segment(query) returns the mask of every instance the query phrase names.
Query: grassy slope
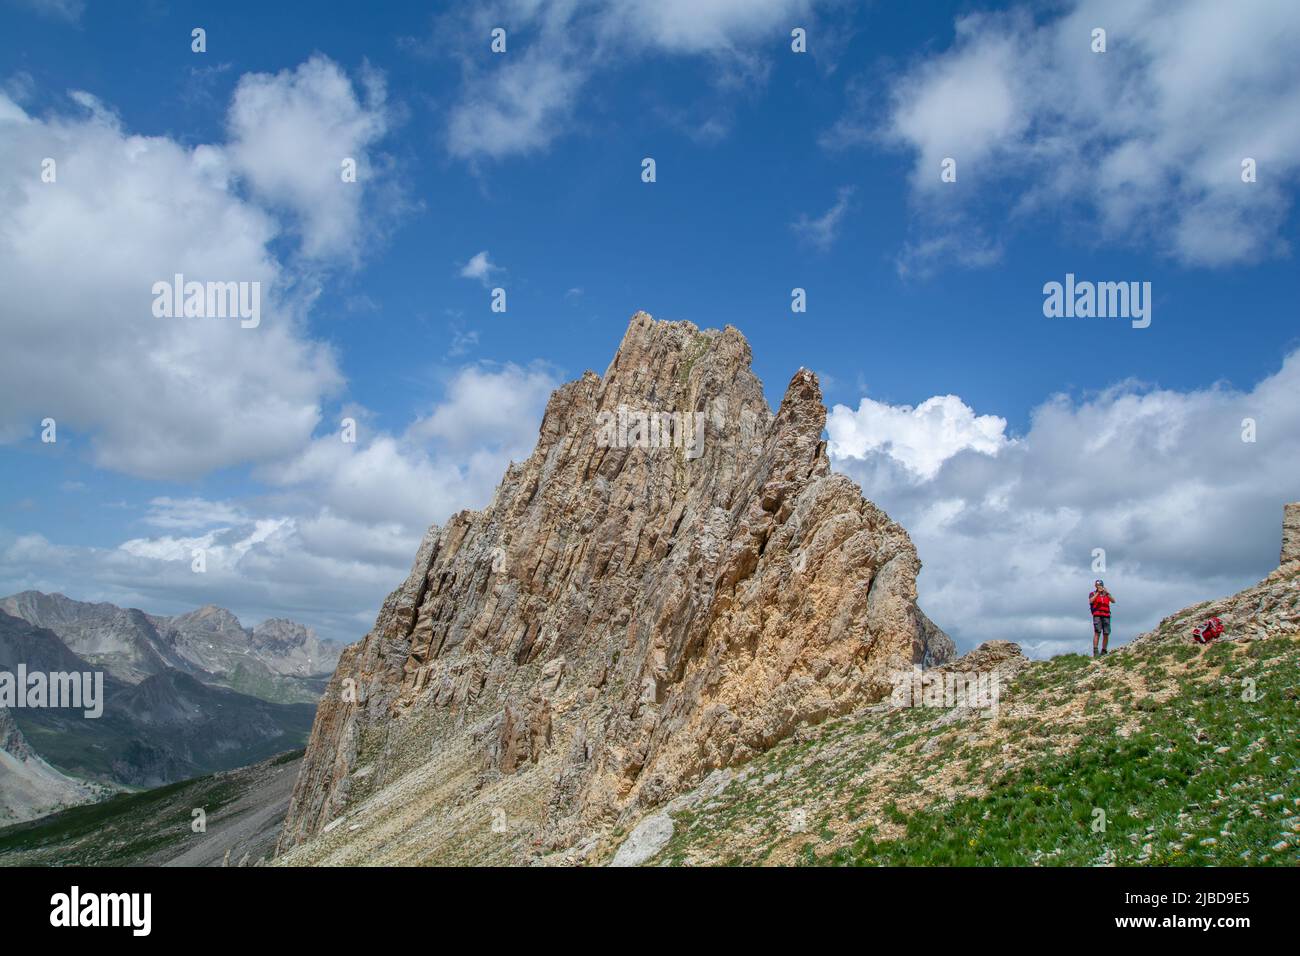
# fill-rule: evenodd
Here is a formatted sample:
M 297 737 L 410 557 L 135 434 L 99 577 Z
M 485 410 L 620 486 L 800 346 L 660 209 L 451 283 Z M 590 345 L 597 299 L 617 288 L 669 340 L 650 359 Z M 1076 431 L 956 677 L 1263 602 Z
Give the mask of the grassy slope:
M 307 678 L 276 675 L 264 667 L 258 668 L 248 667 L 241 663 L 236 665 L 223 684 L 232 690 L 270 702 L 287 704 L 302 703 L 316 705 L 328 681 L 328 676 Z
M 1094 661 L 1076 654 L 1031 664 L 1003 691 L 1000 717 L 993 721 L 942 710 L 880 710 L 812 729 L 749 765 L 721 794 L 675 814 L 675 834 L 653 864 L 992 865 L 1058 864 L 1181 865 L 1300 864 L 1300 638 L 1294 636 L 1200 648 L 1171 640 L 1155 641 Z M 1258 700 L 1243 699 L 1246 678 L 1255 682 Z M 1106 812 L 1105 831 L 1095 832 L 1096 808 Z
M 193 808 L 203 808 L 210 822 L 260 781 L 264 768 L 301 758 L 303 750 L 285 753 L 255 766 L 200 777 L 136 793 L 118 795 L 102 802 L 77 807 L 33 821 L 0 829 L 0 865 L 60 866 L 65 865 L 108 866 L 153 865 L 182 852 L 190 841 Z
M 882 708 L 807 730 L 744 768 L 718 795 L 674 814 L 676 834 L 652 862 L 674 864 L 969 865 L 1300 864 L 1300 637 L 1275 638 L 1201 648 L 1166 640 L 1128 649 L 1097 662 L 1075 654 L 1029 665 L 1004 690 L 998 720 L 946 710 Z M 174 857 L 189 844 L 191 809 L 200 806 L 215 820 L 258 781 L 257 766 L 126 795 L 0 831 L 0 864 L 140 865 Z M 1106 812 L 1105 832 L 1094 829 L 1097 808 Z M 1245 699 L 1246 680 L 1253 681 L 1259 697 Z

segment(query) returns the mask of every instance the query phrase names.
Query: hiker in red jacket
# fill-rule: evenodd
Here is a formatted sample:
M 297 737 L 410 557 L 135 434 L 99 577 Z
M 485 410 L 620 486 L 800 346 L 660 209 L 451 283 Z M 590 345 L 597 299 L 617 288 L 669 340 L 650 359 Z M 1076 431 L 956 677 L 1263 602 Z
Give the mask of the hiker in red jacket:
M 1106 655 L 1111 628 L 1111 614 L 1110 605 L 1116 601 L 1106 589 L 1102 580 L 1098 579 L 1095 583 L 1095 588 L 1089 597 L 1089 602 L 1094 624 L 1093 657 L 1098 657 L 1098 636 L 1102 637 L 1100 655 Z

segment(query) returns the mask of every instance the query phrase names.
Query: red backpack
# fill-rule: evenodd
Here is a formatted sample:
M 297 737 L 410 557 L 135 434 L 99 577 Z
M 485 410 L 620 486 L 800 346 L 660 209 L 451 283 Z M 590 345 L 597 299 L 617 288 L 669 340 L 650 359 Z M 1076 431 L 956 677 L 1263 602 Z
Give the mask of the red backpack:
M 1208 644 L 1219 638 L 1225 630 L 1219 617 L 1212 617 L 1193 629 L 1192 637 L 1194 642 L 1200 644 Z

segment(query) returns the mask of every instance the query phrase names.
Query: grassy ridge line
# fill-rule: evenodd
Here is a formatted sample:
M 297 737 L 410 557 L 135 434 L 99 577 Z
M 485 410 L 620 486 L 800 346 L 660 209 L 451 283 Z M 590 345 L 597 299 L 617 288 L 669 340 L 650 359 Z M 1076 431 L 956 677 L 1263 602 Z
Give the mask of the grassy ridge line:
M 1251 644 L 1249 652 L 1229 644 L 1212 647 L 1197 663 L 1219 671 L 1220 679 L 1208 682 L 1181 677 L 1179 694 L 1149 714 L 1140 730 L 1125 736 L 1107 732 L 1088 737 L 1067 753 L 1026 765 L 997 783 L 989 795 L 940 805 L 901 818 L 906 834 L 890 841 L 864 831 L 851 846 L 821 856 L 811 843 L 804 854 L 809 863 L 867 865 L 1243 865 L 1297 865 L 1300 861 L 1300 807 L 1297 768 L 1300 764 L 1300 658 L 1296 641 Z M 1243 699 L 1242 676 L 1252 676 L 1264 697 L 1253 702 Z M 1242 667 L 1237 658 L 1249 656 L 1277 655 L 1257 668 Z M 1173 656 L 1186 657 L 1191 648 L 1177 648 Z
M 674 836 L 652 862 L 672 865 L 795 863 L 832 865 L 1055 864 L 1296 864 L 1300 806 L 1300 700 L 1300 639 L 1279 637 L 1200 648 L 1171 640 L 1130 648 L 1097 661 L 1074 654 L 1028 665 L 1003 692 L 1003 716 L 993 722 L 925 708 L 890 710 L 827 724 L 775 749 L 737 775 L 719 795 L 674 815 Z M 1259 699 L 1243 700 L 1245 678 L 1255 681 Z M 1105 811 L 1105 832 L 1094 832 L 1095 809 Z

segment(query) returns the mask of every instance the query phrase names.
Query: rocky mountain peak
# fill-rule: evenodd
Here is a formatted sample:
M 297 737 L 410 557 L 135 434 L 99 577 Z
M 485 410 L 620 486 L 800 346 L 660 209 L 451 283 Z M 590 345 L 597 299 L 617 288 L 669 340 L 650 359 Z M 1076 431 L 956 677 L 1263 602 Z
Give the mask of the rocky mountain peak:
M 715 768 L 745 761 L 805 725 L 885 696 L 893 672 L 950 658 L 953 644 L 916 606 L 917 553 L 905 531 L 864 498 L 852 480 L 831 472 L 822 435 L 827 415 L 815 375 L 796 371 L 775 414 L 767 406 L 746 339 L 735 329 L 709 330 L 635 314 L 604 377 L 590 372 L 558 389 L 548 403 L 533 455 L 508 470 L 491 504 L 481 512 L 461 512 L 426 534 L 406 582 L 388 597 L 369 636 L 345 652 L 320 708 L 281 844 L 286 848 L 316 835 L 344 813 L 366 814 L 402 792 L 400 806 L 476 807 L 485 826 L 493 807 L 534 820 L 547 846 L 565 846 L 642 806 L 657 805 Z M 439 839 L 432 836 L 426 850 L 437 857 Z
M 234 635 L 245 633 L 244 629 L 239 620 L 230 610 L 214 605 L 208 604 L 194 610 L 171 618 L 171 623 L 177 628 L 209 631 Z
M 286 619 L 269 619 L 251 630 L 244 627 L 233 612 L 212 604 L 173 617 L 149 614 L 137 609 L 77 601 L 61 595 L 27 591 L 0 600 L 0 611 L 53 632 L 72 651 L 126 683 L 137 684 L 155 675 L 178 671 L 208 683 L 226 686 L 272 701 L 314 701 L 318 695 L 321 676 L 330 673 L 337 661 L 340 647 L 333 642 L 320 640 L 312 629 Z
M 273 646 L 286 648 L 300 647 L 315 639 L 315 634 L 311 628 L 289 619 L 281 618 L 270 618 L 253 627 L 251 631 L 252 642 L 259 646 Z

